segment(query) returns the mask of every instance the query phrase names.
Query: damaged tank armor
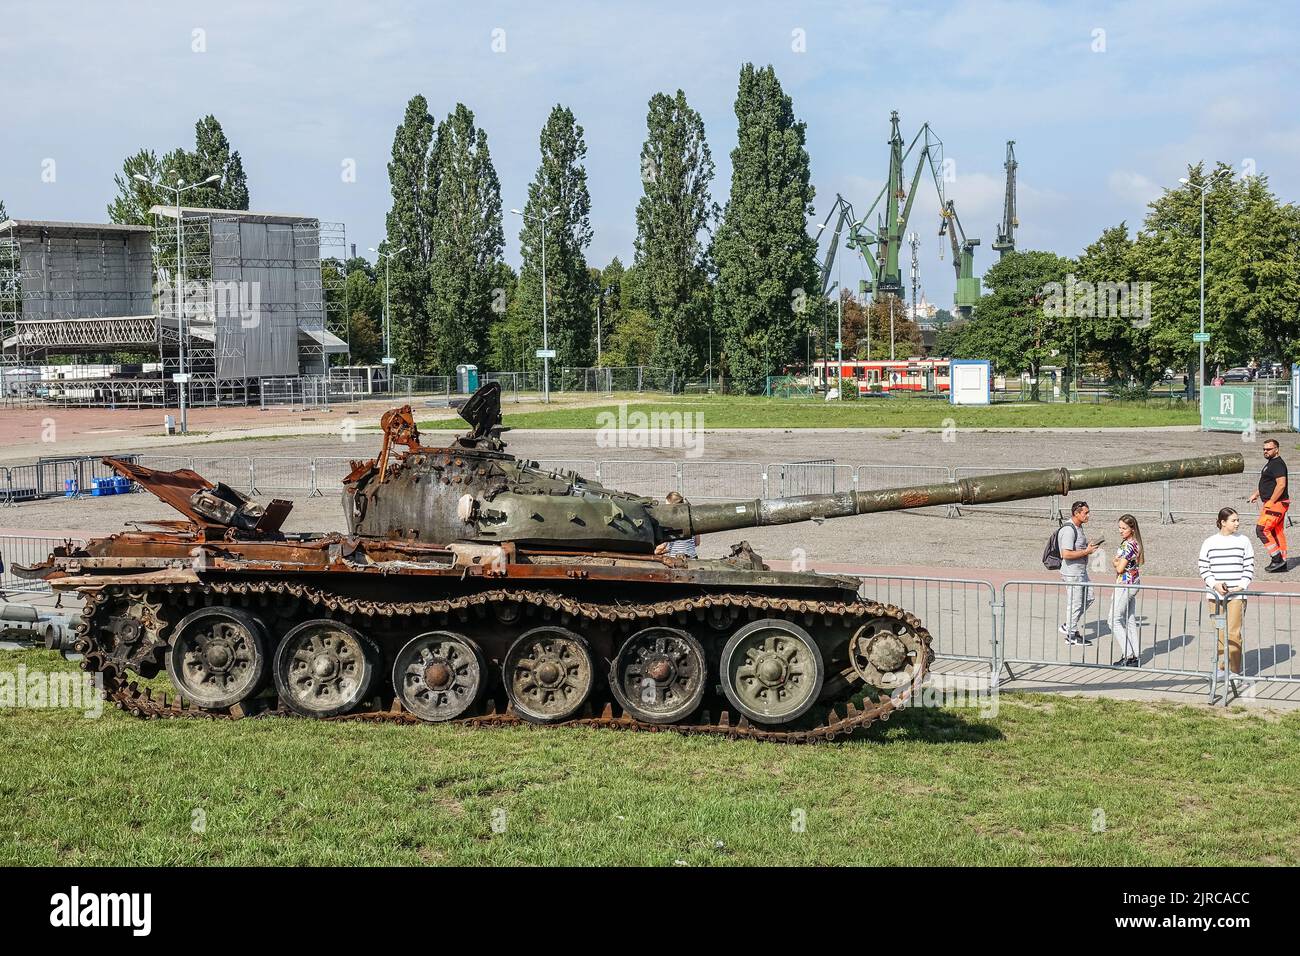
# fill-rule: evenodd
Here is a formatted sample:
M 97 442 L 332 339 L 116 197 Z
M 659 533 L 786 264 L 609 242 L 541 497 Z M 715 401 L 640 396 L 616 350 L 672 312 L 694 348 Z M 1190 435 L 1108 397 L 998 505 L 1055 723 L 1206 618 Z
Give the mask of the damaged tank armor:
M 291 502 L 276 499 L 264 507 L 189 470 L 161 472 L 111 458 L 104 461 L 180 512 L 184 519 L 58 548 L 44 564 L 20 572 L 85 597 L 81 624 L 65 648 L 84 653 L 82 667 L 103 676 L 106 697 L 136 716 L 229 719 L 261 714 L 401 722 L 455 722 L 475 726 L 544 723 L 721 735 L 787 742 L 825 741 L 888 717 L 919 685 L 933 657 L 929 632 L 904 608 L 861 598 L 854 577 L 770 570 L 745 542 L 721 560 L 655 555 L 659 543 L 725 530 L 853 516 L 932 505 L 1002 502 L 1090 488 L 1242 472 L 1243 458 L 1235 454 L 1077 470 L 1044 469 L 908 488 L 709 503 L 671 502 L 604 487 L 571 471 L 542 468 L 507 453 L 497 384 L 489 382 L 459 408 L 471 430 L 443 449 L 423 446 L 409 405 L 384 414 L 379 457 L 354 464 L 341 489 L 347 533 L 284 533 Z M 136 682 L 166 669 L 176 693 L 156 695 Z

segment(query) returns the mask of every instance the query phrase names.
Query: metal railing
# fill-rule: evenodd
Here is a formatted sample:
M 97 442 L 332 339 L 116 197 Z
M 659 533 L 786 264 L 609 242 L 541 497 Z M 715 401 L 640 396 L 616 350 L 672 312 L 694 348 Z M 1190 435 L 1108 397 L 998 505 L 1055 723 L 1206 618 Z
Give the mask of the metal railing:
M 43 458 L 34 463 L 0 468 L 0 504 L 9 505 L 51 497 L 80 497 L 93 495 L 94 479 L 109 477 L 116 474 L 97 456 Z M 132 463 L 139 459 L 137 454 L 115 456 Z
M 44 593 L 51 589 L 45 581 L 20 579 L 13 570 L 16 565 L 30 566 L 41 562 L 50 556 L 56 546 L 64 544 L 67 539 L 42 536 L 0 535 L 0 557 L 3 563 L 3 570 L 0 574 L 0 592 Z M 70 539 L 78 545 L 85 545 L 85 539 Z
M 1072 669 L 1113 672 L 1135 678 L 1117 686 L 1155 691 L 1184 689 L 1187 681 L 1204 681 L 1211 704 L 1254 696 L 1260 686 L 1300 683 L 1300 594 L 1247 590 L 1232 599 L 1243 602 L 1239 631 L 1240 661 L 1235 661 L 1232 617 L 1204 588 L 1086 582 L 1091 594 L 1076 624 L 1086 644 L 1070 644 L 1061 629 L 1069 613 L 1070 589 L 1079 586 L 1065 580 L 1019 580 L 1005 582 L 1000 588 L 986 580 L 859 574 L 861 597 L 902 606 L 918 616 L 930 634 L 937 659 L 983 663 L 990 671 L 994 687 L 1005 681 L 1031 677 L 1029 668 L 1047 668 L 1052 676 L 1043 681 L 1105 690 L 1094 678 L 1080 679 Z M 1128 646 L 1114 633 L 1112 622 L 1123 609 L 1129 612 L 1119 625 L 1132 629 Z M 1132 588 L 1132 607 L 1113 607 L 1115 593 Z M 1132 650 L 1138 666 L 1122 664 Z
M 1248 590 L 1233 599 L 1243 601 L 1240 669 L 1227 659 L 1232 640 L 1224 641 L 1230 619 L 1203 588 L 1087 582 L 1088 597 L 1076 627 L 1087 644 L 1068 644 L 1061 628 L 1068 625 L 1070 590 L 1080 586 L 1066 581 L 1023 581 L 1008 581 L 1000 589 L 1006 618 L 998 642 L 998 671 L 1015 675 L 1011 665 L 1071 666 L 1204 679 L 1213 703 L 1229 670 L 1232 684 L 1300 682 L 1296 666 L 1297 630 L 1300 626 L 1300 594 Z M 1130 589 L 1133 596 L 1132 614 L 1126 626 L 1133 629 L 1130 648 L 1117 640 L 1115 594 Z M 1138 665 L 1135 669 L 1119 663 L 1135 648 Z

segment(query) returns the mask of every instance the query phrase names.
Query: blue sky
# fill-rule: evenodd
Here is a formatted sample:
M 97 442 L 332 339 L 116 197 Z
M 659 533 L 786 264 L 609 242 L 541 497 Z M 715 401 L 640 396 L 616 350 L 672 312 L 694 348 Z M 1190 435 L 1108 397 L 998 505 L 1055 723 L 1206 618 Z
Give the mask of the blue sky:
M 1146 204 L 1199 159 L 1253 164 L 1285 202 L 1300 193 L 1300 16 L 1290 4 L 1179 2 L 1069 4 L 1048 2 L 914 3 L 436 3 L 82 2 L 5 3 L 0 20 L 0 55 L 8 81 L 0 151 L 0 193 L 12 216 L 102 221 L 123 157 L 141 146 L 192 145 L 194 120 L 211 111 L 243 157 L 255 209 L 342 220 L 360 252 L 379 243 L 389 202 L 386 163 L 408 97 L 423 92 L 437 119 L 462 100 L 486 130 L 508 208 L 521 206 L 537 163 L 537 134 L 554 103 L 569 105 L 586 131 L 594 239 L 587 256 L 593 265 L 631 256 L 647 98 L 681 87 L 703 118 L 718 170 L 713 192 L 720 205 L 726 201 L 736 129 L 733 107 L 738 69 L 744 61 L 773 64 L 807 130 L 820 219 L 838 191 L 865 210 L 886 176 L 889 111 L 899 110 L 906 139 L 927 120 L 943 140 L 957 176 L 948 188 L 969 235 L 982 239 L 975 263 L 981 273 L 995 257 L 990 248 L 1001 212 L 1004 142 L 1014 138 L 1019 164 L 1019 246 L 1075 255 L 1107 225 L 1140 222 Z M 949 305 L 954 283 L 949 256 L 940 261 L 934 188 L 923 184 L 911 225 L 921 236 L 921 281 L 930 301 Z M 843 284 L 853 287 L 866 267 L 851 254 L 843 257 Z M 517 219 L 506 216 L 507 259 L 517 265 Z M 355 183 L 341 177 L 346 160 L 356 161 Z M 48 159 L 55 160 L 53 183 L 41 179 Z M 504 52 L 493 51 L 495 30 L 504 31 Z M 207 48 L 196 53 L 196 30 Z

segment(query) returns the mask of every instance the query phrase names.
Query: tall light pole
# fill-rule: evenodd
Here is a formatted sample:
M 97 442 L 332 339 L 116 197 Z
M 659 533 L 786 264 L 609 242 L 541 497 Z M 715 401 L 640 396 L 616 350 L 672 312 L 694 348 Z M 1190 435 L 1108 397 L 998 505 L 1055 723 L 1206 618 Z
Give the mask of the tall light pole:
M 178 350 L 179 372 L 173 376 L 178 385 L 181 434 L 187 434 L 187 399 L 189 376 L 186 370 L 186 335 L 184 319 L 182 263 L 183 263 L 182 226 L 183 214 L 180 197 L 184 192 L 220 181 L 220 174 L 214 174 L 200 182 L 187 185 L 179 176 L 173 185 L 149 179 L 142 174 L 136 173 L 133 178 L 156 188 L 173 191 L 175 196 L 177 257 L 175 268 L 176 301 L 179 343 Z
M 1205 200 L 1207 192 L 1225 174 L 1230 177 L 1233 172 L 1229 169 L 1223 169 L 1208 178 L 1203 185 L 1197 187 L 1186 177 L 1179 178 L 1179 182 L 1200 191 L 1200 255 L 1199 330 L 1197 338 L 1198 346 L 1198 407 L 1203 407 L 1203 395 L 1205 364 Z
M 540 353 L 544 363 L 543 388 L 543 403 L 549 403 L 549 363 L 551 356 L 549 348 L 547 310 L 546 247 L 546 223 L 552 215 L 557 214 L 560 208 L 556 207 L 539 216 L 530 216 L 517 209 L 511 209 L 510 212 L 520 216 L 527 221 L 539 222 L 541 226 L 542 278 L 543 345 Z
M 369 250 L 385 261 L 385 296 L 383 322 L 383 335 L 384 355 L 380 362 L 387 367 L 390 391 L 393 386 L 392 366 L 396 363 L 391 353 L 391 345 L 389 325 L 389 292 L 391 285 L 391 259 L 405 251 L 410 247 L 404 246 L 392 252 L 382 252 L 371 246 Z

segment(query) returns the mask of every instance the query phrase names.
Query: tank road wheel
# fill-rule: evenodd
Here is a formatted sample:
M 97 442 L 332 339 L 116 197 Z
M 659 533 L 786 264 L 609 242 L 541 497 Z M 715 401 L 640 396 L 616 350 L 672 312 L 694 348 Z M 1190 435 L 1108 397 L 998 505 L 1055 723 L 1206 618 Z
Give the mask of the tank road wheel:
M 423 720 L 434 722 L 452 720 L 462 715 L 478 701 L 486 684 L 486 661 L 477 643 L 467 637 L 447 631 L 435 631 L 419 635 L 407 642 L 397 654 L 392 671 L 393 688 L 404 708 Z
M 890 691 L 910 684 L 926 662 L 925 645 L 914 629 L 904 621 L 889 617 L 871 618 L 857 630 L 849 644 L 849 658 L 854 668 L 868 686 Z
M 586 641 L 574 632 L 556 626 L 541 626 L 525 632 L 511 645 L 502 663 L 503 680 L 512 706 L 520 717 L 535 723 L 555 723 L 571 718 L 579 712 L 593 689 L 595 666 Z
M 265 684 L 269 665 L 266 630 L 261 621 L 245 611 L 231 608 L 209 607 L 193 611 L 179 622 L 166 656 L 166 668 L 173 684 L 184 697 L 207 709 L 224 709 L 235 705 L 259 692 Z
M 299 624 L 285 635 L 275 655 L 273 670 L 276 688 L 282 703 L 300 715 L 319 718 L 336 716 L 347 712 L 369 696 L 380 657 L 373 643 L 353 627 L 328 619 L 315 619 Z
M 815 703 L 823 687 L 824 667 L 822 656 L 814 640 L 802 627 L 786 621 L 767 619 L 752 622 L 740 628 L 723 647 L 720 664 L 721 685 L 727 698 L 749 719 L 766 724 L 779 724 L 794 720 L 803 714 Z
M 612 663 L 609 677 L 612 692 L 622 707 L 638 720 L 654 723 L 672 723 L 685 717 L 698 707 L 706 689 L 707 665 L 701 644 L 686 631 L 667 627 L 651 627 L 634 634 L 625 641 Z

